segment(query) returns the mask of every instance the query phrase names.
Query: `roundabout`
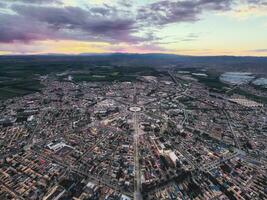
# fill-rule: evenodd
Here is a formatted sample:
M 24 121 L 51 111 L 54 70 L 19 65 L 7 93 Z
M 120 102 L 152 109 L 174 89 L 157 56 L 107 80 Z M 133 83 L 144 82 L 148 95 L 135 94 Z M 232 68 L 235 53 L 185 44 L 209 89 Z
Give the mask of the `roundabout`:
M 128 109 L 132 112 L 139 112 L 143 109 L 141 107 L 133 106 L 134 107 L 131 107 Z

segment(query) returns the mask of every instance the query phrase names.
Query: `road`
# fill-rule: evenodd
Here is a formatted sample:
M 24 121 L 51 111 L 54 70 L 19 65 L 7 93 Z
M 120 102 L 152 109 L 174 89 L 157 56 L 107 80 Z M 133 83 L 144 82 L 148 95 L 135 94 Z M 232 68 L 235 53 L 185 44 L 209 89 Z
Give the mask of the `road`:
M 134 170 L 135 174 L 134 179 L 134 200 L 142 200 L 142 195 L 141 193 L 142 187 L 140 173 L 139 153 L 139 132 L 140 134 L 139 127 L 138 112 L 134 112 L 133 116 L 133 120 L 134 124 L 133 123 L 134 129 L 134 136 L 133 134 L 134 140 Z M 135 85 L 134 92 L 133 101 L 136 105 L 137 101 L 137 96 L 136 87 Z
M 135 171 L 134 186 L 134 199 L 137 200 L 142 200 L 141 187 L 142 187 L 141 183 L 140 172 L 139 153 L 139 128 L 138 119 L 138 115 L 135 111 L 133 118 L 134 116 L 134 130 L 135 128 L 134 135 L 134 167 Z
M 101 183 L 101 184 L 106 186 L 110 188 L 111 188 L 119 193 L 122 193 L 130 197 L 132 197 L 132 194 L 128 192 L 122 191 L 122 189 L 118 187 L 118 186 L 111 183 L 110 182 L 108 179 L 104 179 L 99 177 L 94 176 L 83 170 L 76 169 L 75 166 L 71 167 L 70 166 L 70 165 L 64 163 L 56 159 L 51 158 L 45 155 L 41 152 L 34 150 L 28 150 L 34 154 L 38 155 L 39 157 L 51 162 L 51 163 L 55 163 L 62 167 L 66 169 L 65 171 L 70 172 L 76 173 L 87 178 L 88 179 L 96 183 Z
M 238 137 L 235 132 L 235 131 L 232 126 L 232 121 L 228 113 L 228 111 L 227 113 L 224 109 L 223 111 L 227 119 L 228 125 L 230 129 L 230 130 L 232 133 L 234 138 L 235 144 L 238 149 L 241 149 L 241 145 L 239 141 Z
M 222 160 L 217 160 L 210 163 L 204 164 L 203 166 L 199 167 L 201 170 L 202 171 L 208 172 L 215 168 L 219 167 L 221 164 L 238 156 L 240 155 L 236 152 L 235 153 L 227 155 L 226 157 L 221 159 Z

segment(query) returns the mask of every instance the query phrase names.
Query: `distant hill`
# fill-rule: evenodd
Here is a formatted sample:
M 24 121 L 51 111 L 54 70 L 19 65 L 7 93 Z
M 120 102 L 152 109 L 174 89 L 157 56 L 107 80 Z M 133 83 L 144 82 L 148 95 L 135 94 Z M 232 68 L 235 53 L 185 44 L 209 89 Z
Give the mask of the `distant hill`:
M 116 53 L 112 54 L 91 54 L 69 55 L 56 54 L 42 55 L 32 55 L 26 56 L 22 55 L 18 56 L 0 56 L 0 67 L 5 65 L 5 67 L 14 65 L 40 66 L 38 67 L 53 65 L 51 66 L 60 68 L 64 66 L 75 67 L 80 68 L 78 67 L 86 68 L 86 66 L 91 66 L 112 65 L 133 67 L 135 66 L 142 67 L 146 67 L 146 66 L 159 68 L 168 67 L 175 67 L 179 68 L 194 67 L 201 67 L 220 70 L 223 71 L 246 71 L 256 73 L 262 73 L 267 74 L 267 57 L 250 57 L 228 56 L 189 56 L 169 54 L 135 54 Z

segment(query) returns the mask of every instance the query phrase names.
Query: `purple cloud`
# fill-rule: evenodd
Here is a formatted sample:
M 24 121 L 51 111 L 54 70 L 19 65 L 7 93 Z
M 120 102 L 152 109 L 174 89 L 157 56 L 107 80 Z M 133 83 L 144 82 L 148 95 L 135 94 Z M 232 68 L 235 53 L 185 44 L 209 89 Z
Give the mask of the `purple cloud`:
M 8 2 L 5 0 L 0 0 L 1 1 L 3 1 L 9 3 L 16 3 L 16 2 L 28 4 L 43 4 L 47 3 L 45 4 L 56 3 L 61 3 L 61 0 L 12 0 L 12 2 Z
M 214 11 L 223 11 L 231 9 L 232 0 L 188 0 L 178 1 L 162 0 L 137 8 L 136 12 L 133 11 L 134 8 L 130 6 L 133 2 L 130 0 L 119 1 L 119 6 L 117 7 L 104 4 L 100 6 L 88 6 L 87 8 L 75 7 L 53 6 L 46 6 L 45 4 L 39 5 L 35 3 L 57 3 L 61 0 L 15 0 L 12 2 L 23 2 L 23 4 L 11 3 L 9 7 L 12 11 L 7 13 L 0 13 L 0 42 L 11 42 L 18 41 L 27 42 L 36 40 L 53 39 L 66 39 L 92 41 L 103 41 L 113 43 L 121 43 L 140 44 L 146 42 L 155 43 L 160 39 L 151 33 L 151 28 L 172 23 L 187 22 L 193 22 L 198 20 L 203 12 Z M 252 2 L 258 2 L 261 0 L 246 0 Z
M 247 0 L 247 3 L 250 4 L 263 5 L 267 5 L 267 1 L 265 0 Z
M 254 50 L 250 50 L 248 51 L 254 52 L 263 53 L 267 52 L 267 49 L 252 49 Z
M 88 9 L 84 9 L 77 7 L 60 7 L 24 5 L 13 4 L 11 7 L 16 14 L 8 14 L 0 13 L 0 42 L 7 43 L 17 41 L 27 42 L 36 40 L 53 39 L 65 39 L 97 41 L 118 42 L 136 43 L 149 40 L 152 38 L 146 35 L 142 37 L 134 35 L 138 30 L 134 20 L 126 16 L 124 12 L 118 13 L 116 9 L 109 6 L 99 7 L 95 7 Z
M 6 4 L 5 4 L 1 2 L 0 3 L 0 10 L 2 8 L 6 8 Z
M 16 41 L 16 40 L 21 41 L 28 42 L 32 40 L 41 40 L 49 38 L 53 36 L 54 38 L 55 33 L 50 29 L 42 24 L 35 21 L 33 20 L 30 24 L 28 19 L 21 16 L 8 14 L 0 14 L 0 42 L 9 43 Z
M 216 0 L 218 1 L 210 0 L 197 0 L 177 1 L 173 1 L 163 0 L 148 5 L 148 6 L 143 7 L 138 10 L 138 19 L 144 21 L 158 25 L 163 25 L 172 23 L 183 22 L 191 22 L 199 20 L 199 15 L 205 11 L 220 10 L 229 10 L 231 5 L 232 0 Z

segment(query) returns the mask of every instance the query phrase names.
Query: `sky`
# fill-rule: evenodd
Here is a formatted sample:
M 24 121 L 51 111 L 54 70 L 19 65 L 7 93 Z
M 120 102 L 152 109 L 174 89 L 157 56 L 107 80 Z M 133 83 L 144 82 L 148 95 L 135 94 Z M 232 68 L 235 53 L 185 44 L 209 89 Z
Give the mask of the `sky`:
M 267 56 L 267 0 L 0 0 L 0 55 L 11 54 L 54 54 L 115 53 L 161 53 L 185 55 L 196 55 L 200 56 L 209 55 L 261 56 Z

